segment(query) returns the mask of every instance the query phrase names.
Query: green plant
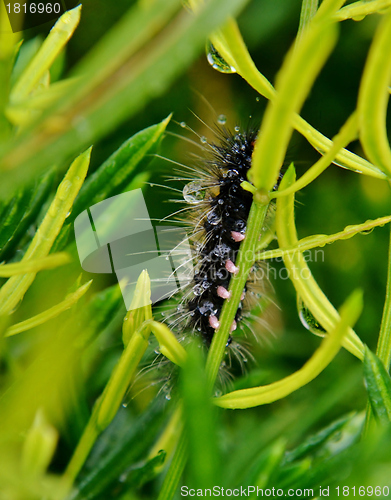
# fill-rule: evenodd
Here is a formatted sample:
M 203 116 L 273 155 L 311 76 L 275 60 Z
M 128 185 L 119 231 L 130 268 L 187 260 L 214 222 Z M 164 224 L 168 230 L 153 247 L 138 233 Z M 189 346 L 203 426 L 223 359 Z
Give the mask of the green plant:
M 187 483 L 197 490 L 220 484 L 233 488 L 239 485 L 313 490 L 316 499 L 321 487 L 361 486 L 391 486 L 383 469 L 390 459 L 391 382 L 389 375 L 391 356 L 391 254 L 389 258 L 386 296 L 376 355 L 369 349 L 352 329 L 363 308 L 362 292 L 354 291 L 337 312 L 316 281 L 302 252 L 368 232 L 391 221 L 391 215 L 349 226 L 331 235 L 318 234 L 298 240 L 294 211 L 295 193 L 312 184 L 333 162 L 357 175 L 388 184 L 391 173 L 391 153 L 387 137 L 386 118 L 391 70 L 388 48 L 391 40 L 390 0 L 360 1 L 346 5 L 340 0 L 303 1 L 298 35 L 278 74 L 275 89 L 254 64 L 233 18 L 245 2 L 238 0 L 188 1 L 191 11 L 183 11 L 179 1 L 157 1 L 135 4 L 118 24 L 71 72 L 68 78 L 50 83 L 50 70 L 79 22 L 80 6 L 62 16 L 35 55 L 14 36 L 1 34 L 1 165 L 3 180 L 0 191 L 5 198 L 0 211 L 3 259 L 17 260 L 17 248 L 23 248 L 21 260 L 1 265 L 0 276 L 7 279 L 0 290 L 3 378 L 1 389 L 0 498 L 42 499 L 143 498 L 149 493 L 141 487 L 147 483 L 159 500 L 174 498 L 185 467 Z M 118 284 L 82 282 L 71 226 L 77 214 L 107 197 L 142 186 L 154 172 L 148 161 L 160 146 L 170 117 L 133 135 L 84 181 L 90 161 L 91 143 L 100 140 L 154 96 L 162 94 L 202 47 L 208 36 L 213 47 L 214 66 L 225 72 L 236 72 L 268 102 L 255 147 L 249 181 L 243 186 L 254 194 L 247 232 L 238 257 L 239 272 L 230 282 L 231 300 L 226 302 L 206 360 L 193 345 L 186 351 L 166 325 L 155 320 L 151 306 L 136 307 L 149 301 L 150 285 L 147 272 L 140 274 L 132 310 L 125 314 Z M 318 349 L 301 368 L 272 382 L 263 374 L 252 382 L 251 373 L 236 383 L 235 390 L 211 398 L 241 293 L 253 261 L 281 257 L 291 277 L 301 312 L 314 333 L 324 337 Z M 331 141 L 299 116 L 302 106 L 337 42 L 339 22 L 380 13 L 382 17 L 376 30 L 360 84 L 357 106 Z M 350 392 L 361 376 L 330 379 L 330 389 L 318 397 L 317 406 L 289 432 L 290 421 L 282 405 L 279 413 L 248 413 L 254 417 L 232 429 L 226 424 L 224 447 L 217 439 L 218 422 L 225 418 L 219 408 L 248 409 L 278 401 L 314 380 L 334 358 L 342 346 L 362 362 L 369 401 L 364 428 L 364 411 L 347 414 L 311 435 L 308 429 L 336 402 Z M 126 393 L 149 346 L 149 336 L 156 336 L 161 354 L 180 367 L 179 400 L 168 419 L 158 397 L 143 411 L 120 409 Z M 322 155 L 297 181 L 294 163 L 287 169 L 278 190 L 273 192 L 294 128 Z M 266 250 L 271 238 L 258 239 L 269 204 L 275 198 L 277 248 Z M 367 159 L 343 148 L 359 137 Z M 102 349 L 118 338 L 122 326 L 122 347 L 102 357 Z M 76 157 L 54 195 L 52 190 L 70 159 Z M 299 398 L 289 411 L 304 414 Z M 39 226 L 32 238 L 26 231 L 34 221 Z M 55 456 L 57 439 L 63 457 Z M 368 456 L 374 462 L 363 474 Z M 164 467 L 164 483 L 156 479 Z M 128 43 L 123 43 L 128 32 L 134 34 Z M 235 457 L 235 442 L 243 444 Z M 35 328 L 21 339 L 17 334 Z

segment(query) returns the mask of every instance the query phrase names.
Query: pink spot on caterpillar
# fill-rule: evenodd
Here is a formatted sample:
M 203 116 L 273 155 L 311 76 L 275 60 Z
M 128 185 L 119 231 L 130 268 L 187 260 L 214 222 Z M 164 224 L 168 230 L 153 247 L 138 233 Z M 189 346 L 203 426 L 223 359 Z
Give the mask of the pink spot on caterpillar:
M 237 324 L 235 320 L 234 320 L 231 325 L 230 330 L 231 333 L 237 329 Z
M 241 301 L 244 300 L 245 296 L 245 291 L 243 291 L 241 297 L 240 301 L 241 299 Z
M 231 236 L 235 242 L 239 242 L 245 239 L 245 235 L 239 232 L 235 231 L 231 231 Z
M 238 273 L 239 269 L 231 260 L 227 260 L 225 264 L 225 268 L 231 273 L 236 274 Z
M 209 316 L 209 323 L 212 328 L 216 330 L 220 327 L 220 322 L 219 322 L 217 317 L 213 315 Z
M 217 295 L 222 298 L 225 299 L 229 299 L 231 296 L 231 292 L 230 292 L 225 288 L 222 286 L 218 286 L 217 289 Z

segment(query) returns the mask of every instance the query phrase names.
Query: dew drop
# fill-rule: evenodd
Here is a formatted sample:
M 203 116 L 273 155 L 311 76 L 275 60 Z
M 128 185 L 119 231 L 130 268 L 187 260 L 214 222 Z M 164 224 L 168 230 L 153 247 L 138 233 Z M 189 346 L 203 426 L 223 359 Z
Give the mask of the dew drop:
M 200 181 L 193 181 L 184 186 L 183 191 L 183 195 L 186 202 L 192 204 L 197 204 L 203 201 L 205 194 L 205 190 L 202 185 Z
M 371 233 L 374 229 L 374 227 L 370 228 L 366 230 L 361 231 L 360 234 L 365 235 L 367 235 Z
M 199 296 L 203 293 L 204 289 L 203 289 L 202 285 L 201 285 L 198 284 L 193 287 L 193 291 L 194 295 Z
M 236 73 L 236 69 L 228 64 L 222 57 L 215 48 L 209 41 L 206 47 L 207 59 L 210 65 L 216 70 L 222 73 Z
M 202 144 L 206 144 L 207 142 L 207 138 L 204 136 L 203 135 L 200 139 L 200 141 Z
M 182 121 L 180 124 L 180 125 L 182 128 L 186 128 L 186 122 Z
M 238 133 L 239 131 L 240 133 L 240 127 L 239 126 L 235 126 L 234 129 L 234 131 Z
M 58 189 L 57 194 L 58 198 L 63 201 L 64 201 L 68 198 L 70 189 L 72 188 L 72 182 L 69 180 L 66 179 L 62 181 Z
M 304 327 L 312 333 L 319 336 L 324 336 L 326 331 L 318 322 L 304 303 L 300 296 L 297 296 L 297 306 L 299 317 Z
M 257 101 L 255 102 L 259 102 L 260 101 L 260 97 L 258 95 L 255 100 Z
M 226 123 L 227 119 L 225 115 L 221 114 L 220 114 L 217 119 L 218 124 L 223 125 Z

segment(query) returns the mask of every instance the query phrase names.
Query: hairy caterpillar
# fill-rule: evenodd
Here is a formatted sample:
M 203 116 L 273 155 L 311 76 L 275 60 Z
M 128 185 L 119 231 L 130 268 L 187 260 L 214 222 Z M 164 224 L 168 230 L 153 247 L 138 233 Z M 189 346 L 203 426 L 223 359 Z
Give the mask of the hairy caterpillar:
M 236 126 L 232 134 L 227 127 L 219 126 L 213 131 L 219 141 L 209 142 L 201 137 L 201 143 L 207 155 L 199 158 L 195 166 L 183 166 L 177 173 L 181 176 L 176 178 L 186 182 L 183 191 L 184 200 L 187 204 L 184 210 L 187 215 L 178 221 L 186 225 L 194 256 L 193 262 L 194 266 L 190 282 L 176 311 L 167 317 L 166 321 L 173 330 L 179 333 L 190 331 L 199 336 L 207 348 L 210 344 L 214 334 L 220 325 L 219 319 L 224 302 L 230 299 L 229 285 L 232 275 L 239 271 L 235 264 L 240 245 L 246 236 L 247 221 L 252 201 L 252 194 L 240 186 L 247 178 L 257 133 L 255 129 L 242 130 Z M 256 322 L 265 326 L 265 322 L 257 315 L 253 314 L 253 310 L 265 297 L 266 286 L 263 267 L 256 262 L 249 276 L 231 327 L 231 334 L 227 343 L 227 352 L 232 352 L 241 364 L 252 356 L 243 341 L 246 330 L 255 333 L 251 323 Z M 269 223 L 274 214 L 271 207 L 267 219 Z

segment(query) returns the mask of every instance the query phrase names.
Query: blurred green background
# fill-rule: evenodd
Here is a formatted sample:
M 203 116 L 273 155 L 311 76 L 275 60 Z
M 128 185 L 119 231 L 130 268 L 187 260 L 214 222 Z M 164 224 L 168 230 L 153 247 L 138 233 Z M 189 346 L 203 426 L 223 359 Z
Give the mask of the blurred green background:
M 366 396 L 360 362 L 343 349 L 333 362 L 315 381 L 283 400 L 268 406 L 242 411 L 218 411 L 218 417 L 222 423 L 217 434 L 225 465 L 222 473 L 226 481 L 245 475 L 260 452 L 277 439 L 287 439 L 288 448 L 297 446 L 305 436 L 320 429 L 348 412 L 366 409 Z M 90 172 L 94 170 L 132 134 L 174 113 L 160 152 L 163 157 L 186 164 L 193 161 L 188 153 L 195 150 L 177 134 L 199 142 L 197 135 L 214 139 L 208 127 L 213 126 L 220 114 L 226 115 L 228 127 L 261 123 L 266 102 L 238 76 L 218 73 L 206 61 L 205 53 L 201 52 L 195 62 L 181 74 L 163 95 L 152 100 L 133 116 L 94 144 Z M 385 296 L 388 244 L 388 227 L 377 228 L 368 235 L 362 235 L 324 247 L 324 258 L 309 264 L 320 286 L 334 305 L 338 308 L 354 288 L 364 289 L 364 310 L 356 326 L 357 335 L 375 351 Z M 296 215 L 299 238 L 315 234 L 331 234 L 342 230 L 346 226 L 390 214 L 390 191 L 386 182 L 354 173 L 332 165 L 323 175 L 296 196 Z M 374 14 L 359 22 L 349 20 L 341 23 L 338 45 L 321 73 L 303 109 L 302 116 L 317 129 L 330 138 L 336 133 L 355 107 L 360 79 L 368 49 L 379 18 Z M 266 340 L 259 345 L 256 352 L 257 364 L 249 367 L 248 382 L 239 381 L 242 387 L 275 381 L 300 368 L 320 343 L 320 339 L 306 331 L 298 318 L 294 288 L 289 281 L 276 279 L 272 281 L 277 307 L 268 317 L 273 335 L 265 333 Z M 299 0 L 252 0 L 238 17 L 238 24 L 257 67 L 273 83 L 284 58 L 297 33 L 301 4 Z M 119 0 L 115 2 L 86 0 L 83 4 L 81 22 L 66 49 L 64 73 L 69 71 L 123 15 L 129 7 L 129 1 Z M 86 400 L 90 406 L 106 382 L 111 369 L 122 349 L 120 338 L 120 323 L 118 319 L 106 336 L 95 372 L 86 383 Z M 300 176 L 317 159 L 319 155 L 295 132 L 288 154 L 287 163 L 293 161 Z M 169 203 L 170 191 L 146 185 L 144 190 L 152 218 L 161 218 L 177 209 L 177 205 Z M 172 171 L 172 164 L 156 157 L 149 166 L 152 183 L 163 184 Z M 61 470 L 82 427 L 81 422 L 69 442 L 62 438 L 53 467 L 56 471 Z M 130 422 L 149 401 L 150 391 L 145 391 L 134 400 L 129 399 Z M 126 498 L 155 498 L 160 487 L 159 482 L 146 485 Z M 25 41 L 39 35 L 46 36 L 51 26 L 46 25 L 24 32 Z M 360 478 L 363 465 L 357 464 L 345 476 L 346 482 Z M 26 349 L 29 344 L 28 333 L 14 341 L 14 351 Z M 76 262 L 72 277 L 66 276 L 67 272 L 59 270 L 56 279 L 72 281 L 79 270 Z M 88 279 L 96 277 L 95 291 L 115 282 L 90 275 Z M 352 151 L 362 155 L 359 142 L 349 145 Z M 195 133 L 181 127 L 180 122 L 185 122 Z M 27 298 L 22 317 L 30 309 Z M 282 263 L 273 263 L 278 271 Z

